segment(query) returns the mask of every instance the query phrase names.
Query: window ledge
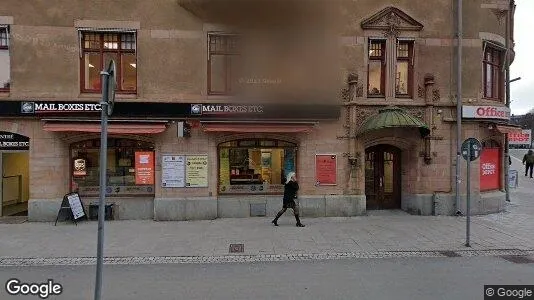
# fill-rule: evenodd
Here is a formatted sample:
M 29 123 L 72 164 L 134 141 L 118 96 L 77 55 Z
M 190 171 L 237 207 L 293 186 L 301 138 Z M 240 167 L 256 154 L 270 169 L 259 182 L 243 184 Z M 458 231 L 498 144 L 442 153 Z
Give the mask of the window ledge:
M 8 90 L 0 90 L 0 98 L 8 98 L 10 95 L 10 91 Z
M 96 99 L 100 99 L 102 98 L 102 94 L 100 93 L 92 93 L 82 92 L 81 94 L 80 92 L 79 98 Z M 123 94 L 119 93 L 116 93 L 116 99 L 137 99 L 138 97 L 138 95 L 134 93 L 130 94 L 130 93 Z

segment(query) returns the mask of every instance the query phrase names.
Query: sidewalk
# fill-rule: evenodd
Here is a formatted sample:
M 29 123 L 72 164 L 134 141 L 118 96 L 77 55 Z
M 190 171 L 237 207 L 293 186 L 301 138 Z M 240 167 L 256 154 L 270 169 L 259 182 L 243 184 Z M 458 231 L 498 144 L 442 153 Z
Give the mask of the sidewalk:
M 229 244 L 244 244 L 244 255 L 280 255 L 344 253 L 376 253 L 382 251 L 424 251 L 465 250 L 465 235 L 466 221 L 464 217 L 426 216 L 414 216 L 398 211 L 376 211 L 367 216 L 344 218 L 323 218 L 303 219 L 306 228 L 296 228 L 293 217 L 288 213 L 281 218 L 278 227 L 272 226 L 270 218 L 220 219 L 209 221 L 169 222 L 141 221 L 111 221 L 105 223 L 105 257 L 158 257 L 197 256 L 208 257 L 229 255 Z M 97 239 L 97 221 L 85 221 L 76 226 L 71 223 L 40 223 L 0 224 L 0 258 L 35 258 L 96 257 Z M 473 250 L 509 249 L 534 250 L 534 202 L 531 196 L 534 192 L 534 181 L 520 176 L 520 187 L 512 190 L 511 203 L 506 203 L 505 212 L 491 215 L 471 217 L 471 244 Z

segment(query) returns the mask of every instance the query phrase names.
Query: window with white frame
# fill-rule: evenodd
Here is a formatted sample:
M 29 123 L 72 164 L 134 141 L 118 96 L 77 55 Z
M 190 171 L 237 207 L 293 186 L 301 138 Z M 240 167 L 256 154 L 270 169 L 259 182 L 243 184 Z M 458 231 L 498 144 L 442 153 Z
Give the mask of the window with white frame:
M 10 63 L 9 42 L 10 44 L 9 37 L 9 27 L 5 25 L 0 25 L 0 91 L 9 91 L 10 85 Z

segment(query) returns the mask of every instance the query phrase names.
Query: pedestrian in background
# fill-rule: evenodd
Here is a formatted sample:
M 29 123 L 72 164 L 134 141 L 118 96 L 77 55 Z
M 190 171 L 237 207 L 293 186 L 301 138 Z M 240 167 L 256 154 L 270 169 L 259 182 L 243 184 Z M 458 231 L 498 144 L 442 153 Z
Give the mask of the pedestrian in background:
M 282 210 L 279 211 L 275 218 L 272 222 L 275 226 L 278 226 L 277 222 L 280 217 L 289 207 L 293 210 L 296 221 L 296 227 L 305 227 L 300 221 L 299 216 L 299 210 L 298 206 L 295 202 L 295 200 L 299 187 L 298 183 L 296 179 L 296 172 L 290 172 L 287 176 L 285 185 L 284 187 L 283 206 Z
M 522 161 L 525 166 L 525 175 L 526 177 L 528 172 L 531 178 L 533 178 L 534 156 L 534 154 L 532 150 L 529 150 L 527 154 L 525 154 Z

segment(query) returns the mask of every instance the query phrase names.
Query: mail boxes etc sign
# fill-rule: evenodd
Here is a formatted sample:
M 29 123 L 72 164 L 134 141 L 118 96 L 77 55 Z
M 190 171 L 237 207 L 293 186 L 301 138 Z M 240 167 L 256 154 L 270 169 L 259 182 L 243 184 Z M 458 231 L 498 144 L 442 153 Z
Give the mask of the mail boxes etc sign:
M 474 119 L 489 119 L 510 120 L 510 109 L 506 107 L 496 106 L 483 105 L 481 106 L 462 106 L 462 114 L 463 118 Z
M 531 143 L 531 131 L 530 129 L 522 130 L 521 132 L 517 132 L 509 133 L 508 136 L 509 140 L 509 144 L 514 145 L 530 145 Z
M 8 132 L 0 131 L 0 150 L 5 150 L 24 151 L 29 150 L 30 142 L 28 137 L 14 133 Z

